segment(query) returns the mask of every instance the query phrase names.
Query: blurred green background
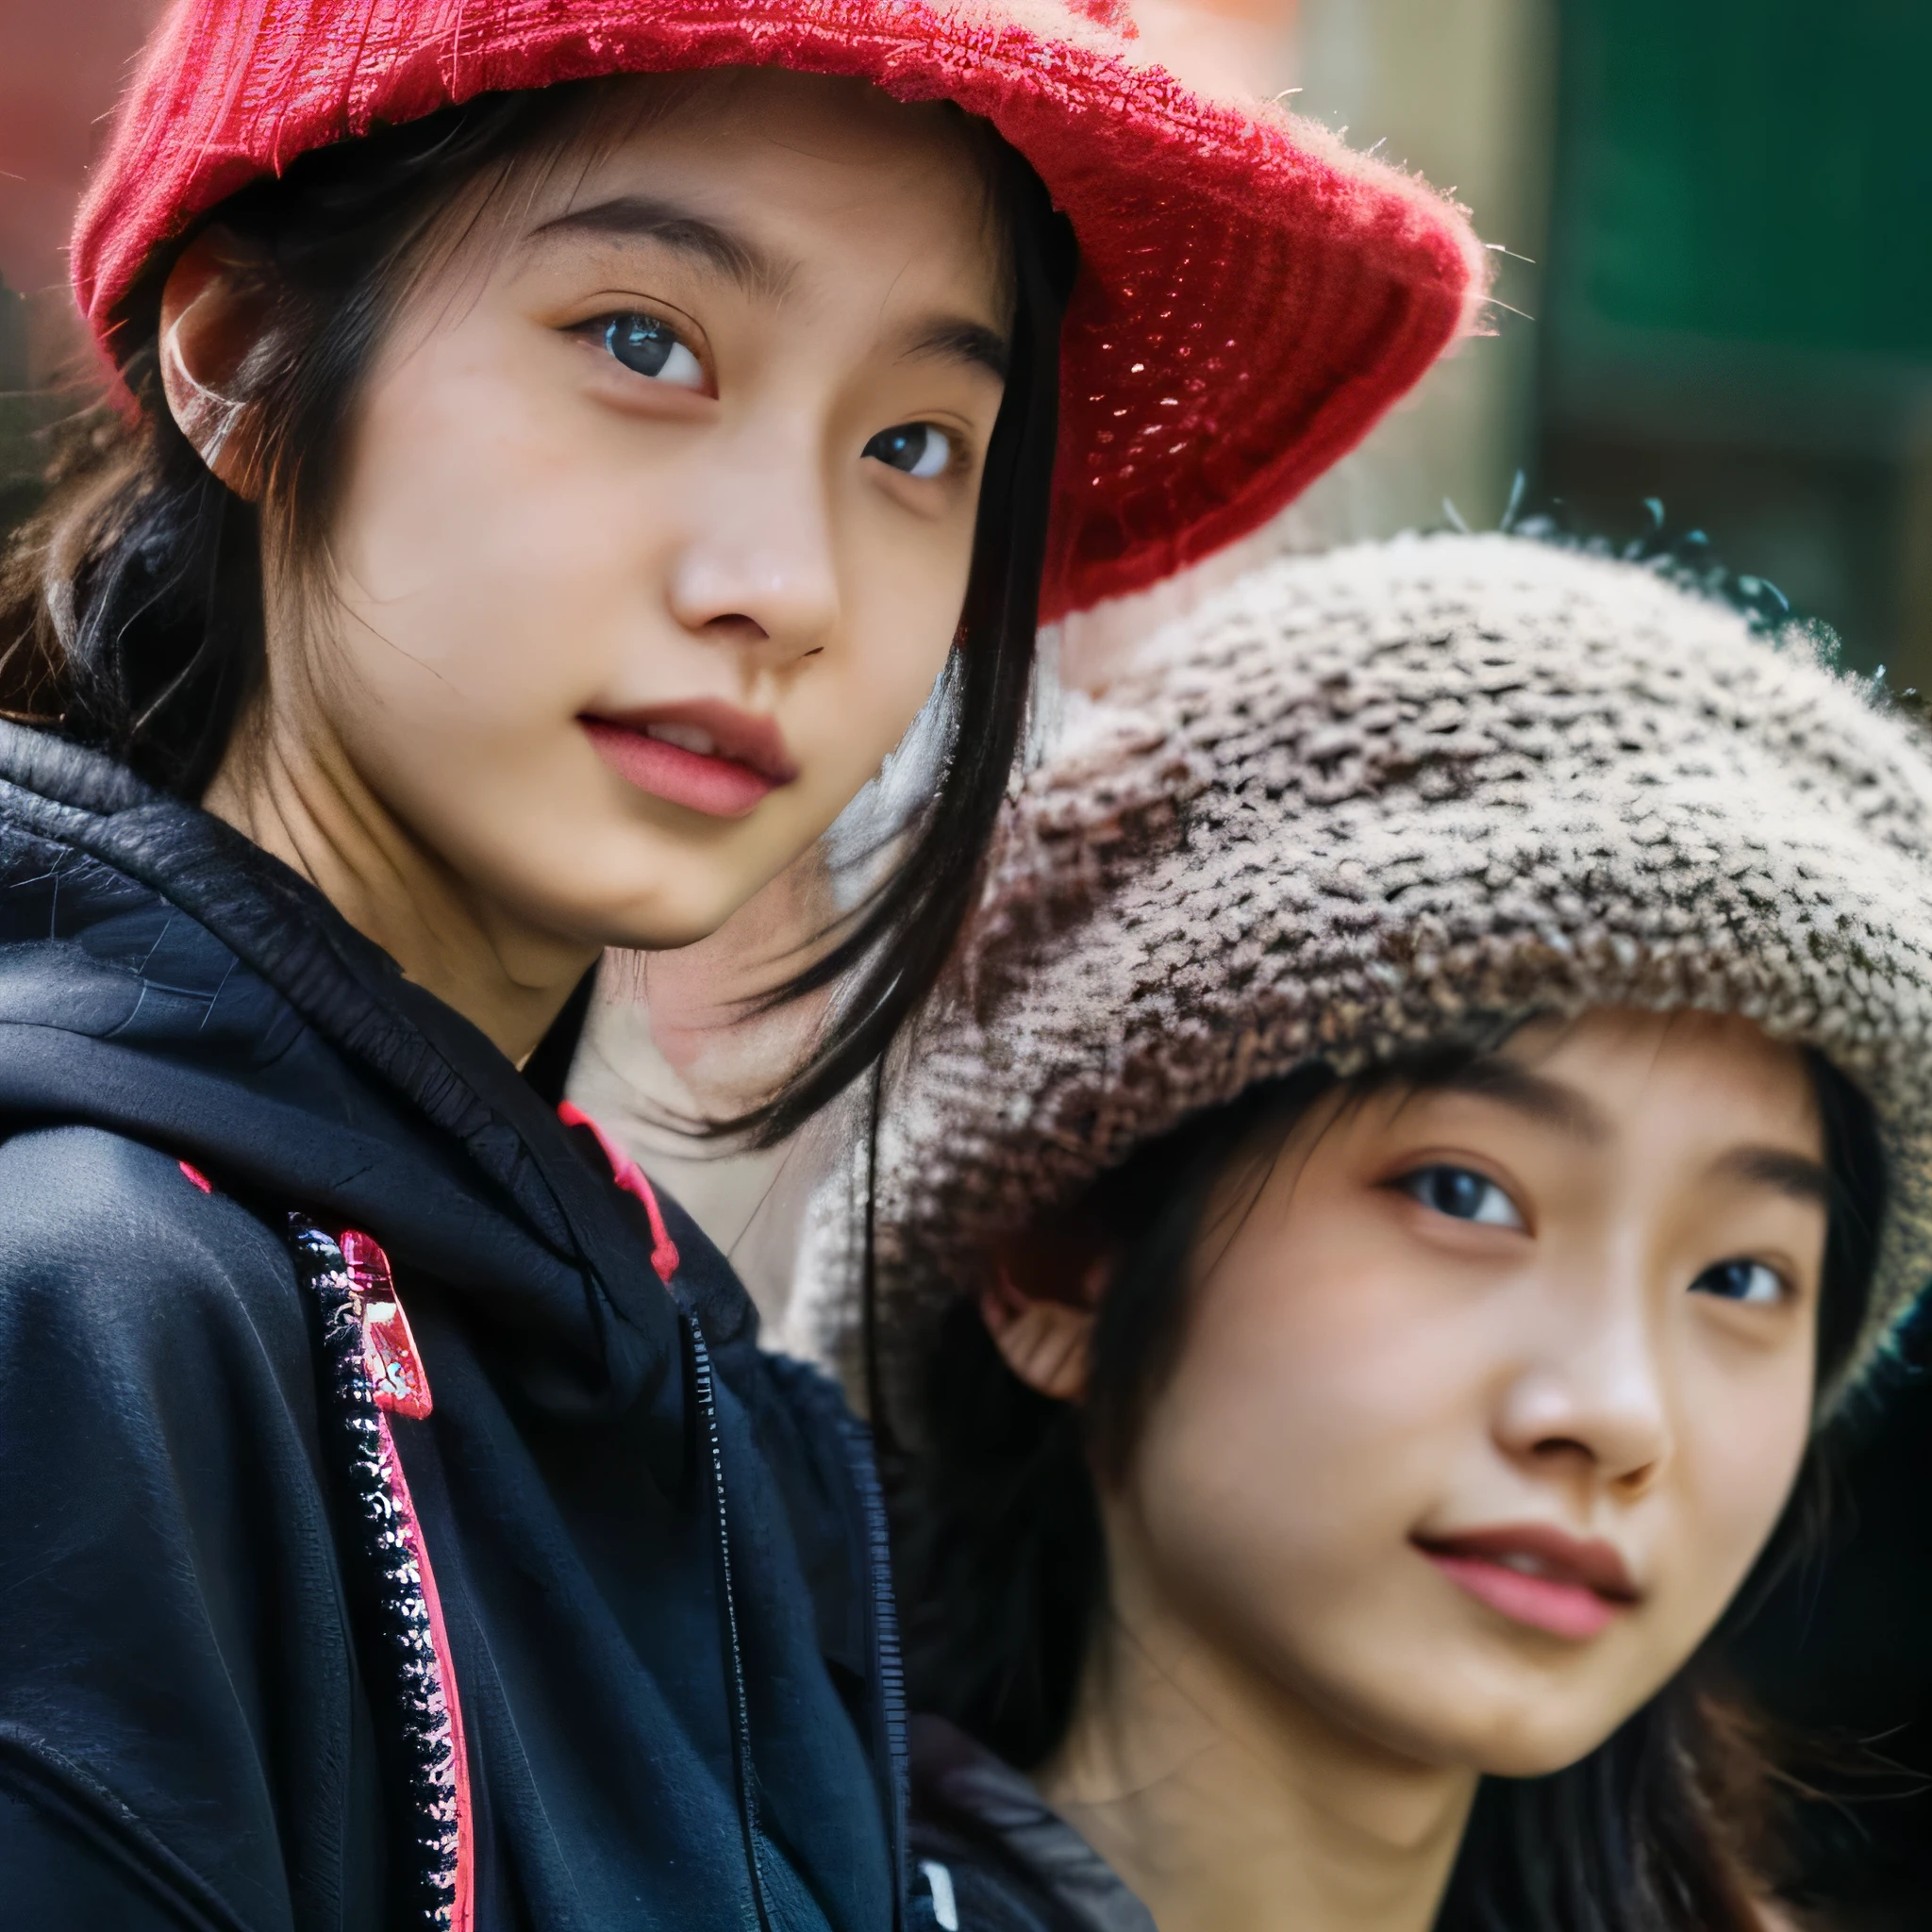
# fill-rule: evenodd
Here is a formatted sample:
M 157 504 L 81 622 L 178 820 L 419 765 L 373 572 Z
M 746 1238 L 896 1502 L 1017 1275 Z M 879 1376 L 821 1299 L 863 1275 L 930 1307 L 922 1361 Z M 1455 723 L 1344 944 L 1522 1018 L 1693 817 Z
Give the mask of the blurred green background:
M 1841 632 L 1853 660 L 1904 682 L 1932 681 L 1932 159 L 1925 99 L 1932 85 L 1932 7 L 1922 0 L 1573 0 L 1560 10 L 1553 203 L 1542 324 L 1538 485 L 1595 529 L 1631 525 L 1644 496 L 1660 496 L 1674 525 L 1704 526 L 1726 560 L 1767 575 Z

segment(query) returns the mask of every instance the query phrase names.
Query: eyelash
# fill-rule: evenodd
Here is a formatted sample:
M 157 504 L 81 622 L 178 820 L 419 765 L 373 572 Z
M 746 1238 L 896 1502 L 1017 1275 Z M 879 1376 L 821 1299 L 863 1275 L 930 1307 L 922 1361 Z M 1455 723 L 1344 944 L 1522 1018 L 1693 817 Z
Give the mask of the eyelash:
M 1690 1285 L 1690 1291 L 1711 1293 L 1722 1299 L 1748 1306 L 1765 1306 L 1784 1303 L 1791 1298 L 1792 1287 L 1778 1272 L 1763 1262 L 1738 1256 L 1714 1263 L 1700 1273 Z M 1749 1291 L 1742 1294 L 1730 1294 L 1714 1288 L 1704 1288 L 1700 1285 L 1727 1271 L 1744 1270 L 1766 1278 L 1774 1291 L 1768 1296 L 1760 1296 Z
M 1470 1224 L 1524 1227 L 1523 1217 L 1504 1189 L 1480 1172 L 1446 1162 L 1431 1162 L 1398 1177 L 1392 1185 L 1432 1212 Z M 1749 1257 L 1735 1257 L 1708 1265 L 1689 1285 L 1689 1292 L 1700 1292 L 1745 1306 L 1766 1306 L 1787 1302 L 1793 1292 L 1788 1280 L 1770 1265 Z M 1458 1214 L 1440 1199 L 1428 1198 L 1432 1183 L 1444 1179 L 1476 1184 L 1478 1212 Z M 1747 1278 L 1742 1292 L 1731 1292 L 1718 1282 L 1733 1271 L 1744 1271 Z M 1485 1212 L 1494 1203 L 1503 1204 L 1511 1219 L 1504 1220 Z M 1758 1291 L 1764 1282 L 1772 1286 L 1770 1295 Z
M 571 332 L 602 346 L 615 362 L 644 380 L 691 391 L 703 389 L 708 376 L 702 360 L 675 325 L 644 309 L 608 312 L 577 325 Z M 959 434 L 929 422 L 910 421 L 891 425 L 870 438 L 860 454 L 915 480 L 931 481 L 955 473 L 965 465 L 968 453 Z M 923 452 L 916 464 L 907 465 L 892 460 L 891 439 L 914 430 L 945 445 L 940 466 L 925 472 L 919 467 L 928 459 Z M 643 368 L 621 353 L 620 338 L 644 360 L 654 360 L 653 352 L 662 348 L 655 367 Z M 691 380 L 678 364 L 680 356 L 689 366 Z
M 900 474 L 918 480 L 934 480 L 956 472 L 962 464 L 965 454 L 959 435 L 938 425 L 924 422 L 909 422 L 891 425 L 869 440 L 861 454 L 883 464 Z M 924 432 L 930 438 L 936 437 L 945 445 L 943 457 L 938 468 L 925 471 L 922 467 L 928 459 L 926 450 L 923 450 L 916 465 L 903 465 L 891 459 L 891 440 L 908 431 Z
M 1444 1218 L 1476 1225 L 1502 1226 L 1521 1230 L 1526 1225 L 1524 1217 L 1505 1189 L 1485 1174 L 1454 1163 L 1439 1161 L 1425 1164 L 1396 1178 L 1392 1185 L 1426 1209 Z M 1479 1190 L 1476 1213 L 1459 1214 L 1439 1198 L 1430 1198 L 1431 1183 L 1442 1179 L 1474 1182 Z M 1486 1210 L 1498 1202 L 1507 1209 L 1508 1219 L 1503 1219 Z
M 625 310 L 599 316 L 580 325 L 575 332 L 600 344 L 612 360 L 642 379 L 690 391 L 701 390 L 708 376 L 701 358 L 675 325 L 661 317 L 643 310 Z M 619 346 L 621 341 L 638 353 L 641 360 L 650 360 L 653 350 L 663 349 L 654 368 L 646 368 L 625 358 Z M 680 356 L 689 367 L 689 375 L 679 363 Z

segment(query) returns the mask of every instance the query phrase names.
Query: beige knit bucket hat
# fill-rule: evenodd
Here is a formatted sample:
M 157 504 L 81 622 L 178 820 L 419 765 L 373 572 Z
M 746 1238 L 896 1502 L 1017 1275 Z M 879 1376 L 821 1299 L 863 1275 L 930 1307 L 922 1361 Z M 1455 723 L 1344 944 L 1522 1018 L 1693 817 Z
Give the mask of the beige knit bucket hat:
M 1020 1229 L 1185 1118 L 1313 1060 L 1346 1075 L 1425 1046 L 1483 1043 L 1527 1018 L 1613 1006 L 1732 1012 L 1824 1054 L 1873 1099 L 1893 1173 L 1871 1315 L 1848 1366 L 1821 1398 L 1826 1410 L 1873 1365 L 1932 1267 L 1932 759 L 1920 730 L 1825 665 L 1800 633 L 1774 641 L 1652 569 L 1503 536 L 1407 539 L 1263 568 L 1160 637 L 1104 700 L 1076 705 L 1045 762 L 1011 804 L 953 979 L 901 1053 L 879 1127 L 875 1279 L 887 1393 L 920 1358 L 947 1299 L 976 1281 L 966 1261 L 987 1240 Z M 858 1296 L 848 1276 L 815 1312 L 834 1354 L 855 1345 Z

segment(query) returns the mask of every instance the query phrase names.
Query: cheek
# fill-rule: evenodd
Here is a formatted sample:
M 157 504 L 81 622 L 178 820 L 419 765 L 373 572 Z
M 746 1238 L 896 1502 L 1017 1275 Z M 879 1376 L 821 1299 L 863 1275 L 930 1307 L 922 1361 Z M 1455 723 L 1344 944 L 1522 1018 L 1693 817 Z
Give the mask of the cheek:
M 925 524 L 912 518 L 868 487 L 861 478 L 838 506 L 837 549 L 841 612 L 841 638 L 795 684 L 787 703 L 788 730 L 809 776 L 797 802 L 808 815 L 829 822 L 893 751 L 930 695 L 955 643 L 967 588 L 973 543 L 971 513 Z
M 1716 1622 L 1767 1543 L 1786 1506 L 1808 1440 L 1811 1388 L 1808 1365 L 1792 1362 L 1740 1387 L 1738 1378 L 1712 1377 L 1712 1386 L 1684 1391 L 1673 1484 L 1676 1496 L 1668 1598 L 1677 1628 L 1674 1638 L 1687 1655 Z
M 1278 1279 L 1268 1267 L 1244 1268 L 1235 1256 L 1200 1299 L 1178 1370 L 1150 1417 L 1136 1478 L 1150 1543 L 1182 1591 L 1213 1591 L 1217 1605 L 1197 1604 L 1218 1619 L 1258 1620 L 1257 1641 L 1322 1642 L 1379 1592 L 1391 1572 L 1416 1562 L 1407 1539 L 1431 1500 L 1446 1462 L 1481 1436 L 1457 1394 L 1469 1383 L 1455 1356 L 1457 1338 L 1438 1333 L 1397 1277 L 1377 1268 L 1373 1253 L 1351 1259 L 1308 1236 L 1296 1238 L 1296 1280 Z
M 620 523 L 610 508 L 627 500 L 589 424 L 566 399 L 544 390 L 520 363 L 514 336 L 481 312 L 438 333 L 377 372 L 361 408 L 334 535 L 338 591 L 345 615 L 334 644 L 347 671 L 378 700 L 391 728 L 429 734 L 502 732 L 573 716 L 598 684 L 634 598 L 639 504 Z

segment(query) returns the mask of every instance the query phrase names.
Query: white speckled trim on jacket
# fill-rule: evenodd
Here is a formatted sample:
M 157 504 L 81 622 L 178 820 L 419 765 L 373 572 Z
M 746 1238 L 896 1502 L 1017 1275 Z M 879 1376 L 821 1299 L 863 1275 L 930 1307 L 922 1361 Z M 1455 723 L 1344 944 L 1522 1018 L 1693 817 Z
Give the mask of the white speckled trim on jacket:
M 878 1274 L 890 1384 L 921 1351 L 933 1314 L 968 1279 L 961 1259 L 990 1237 L 1019 1227 L 1186 1117 L 1316 1058 L 1347 1074 L 1422 1045 L 1481 1041 L 1530 1016 L 1613 1005 L 1732 1012 L 1823 1052 L 1874 1100 L 1893 1170 L 1872 1314 L 1851 1366 L 1820 1399 L 1824 1411 L 1871 1366 L 1932 1262 L 1932 766 L 1921 735 L 1793 641 L 1776 648 L 1724 608 L 1674 588 L 1652 571 L 1507 537 L 1445 538 L 1369 546 L 1261 569 L 1163 637 L 1105 700 L 1081 708 L 1008 812 L 952 983 L 903 1048 L 881 1138 Z M 849 1360 L 857 1313 L 848 1272 L 813 1311 L 821 1339 Z

